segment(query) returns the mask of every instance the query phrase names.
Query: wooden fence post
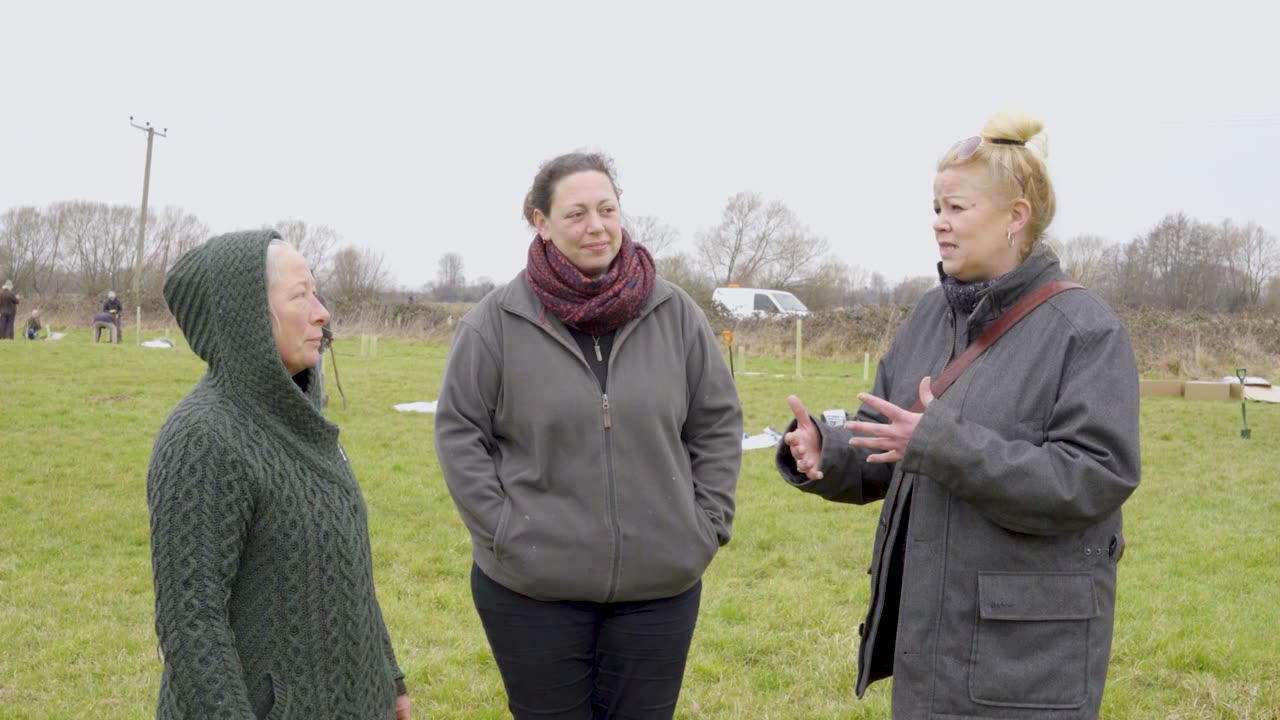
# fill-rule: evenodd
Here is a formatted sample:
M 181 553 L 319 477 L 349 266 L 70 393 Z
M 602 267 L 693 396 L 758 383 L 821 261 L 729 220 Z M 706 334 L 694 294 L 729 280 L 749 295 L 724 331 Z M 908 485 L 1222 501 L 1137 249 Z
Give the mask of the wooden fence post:
M 797 378 L 802 377 L 802 355 L 803 341 L 802 318 L 797 316 L 796 321 L 796 344 L 795 367 L 795 374 Z

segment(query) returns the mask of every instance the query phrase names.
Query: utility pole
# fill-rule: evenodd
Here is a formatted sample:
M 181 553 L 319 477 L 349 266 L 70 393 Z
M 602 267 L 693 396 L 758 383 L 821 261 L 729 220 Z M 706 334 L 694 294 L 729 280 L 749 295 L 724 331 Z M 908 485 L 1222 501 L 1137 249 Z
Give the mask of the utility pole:
M 144 244 L 147 216 L 147 209 L 149 189 L 149 181 L 153 142 L 154 136 L 167 137 L 167 127 L 158 132 L 148 121 L 143 127 L 133 122 L 133 116 L 129 116 L 131 126 L 147 133 L 147 147 L 143 189 L 136 254 L 136 258 L 132 292 L 136 308 L 136 342 L 141 345 L 141 280 L 144 258 Z

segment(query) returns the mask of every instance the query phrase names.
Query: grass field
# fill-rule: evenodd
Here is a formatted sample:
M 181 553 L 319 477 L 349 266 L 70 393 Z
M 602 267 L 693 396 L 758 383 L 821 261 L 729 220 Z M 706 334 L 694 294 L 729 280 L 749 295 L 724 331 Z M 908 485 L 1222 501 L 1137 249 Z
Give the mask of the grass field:
M 152 718 L 160 667 L 153 625 L 144 471 L 153 439 L 163 419 L 204 370 L 190 352 L 89 344 L 86 334 L 72 334 L 60 343 L 0 342 L 0 657 L 0 718 Z M 1253 440 L 1240 440 L 1240 405 L 1153 399 L 1142 402 L 1143 482 L 1125 510 L 1128 550 L 1120 568 L 1117 628 L 1103 714 L 1107 718 L 1280 718 L 1280 406 L 1249 405 Z M 705 579 L 704 601 L 678 714 L 681 718 L 888 718 L 889 685 L 880 682 L 859 702 L 854 696 L 856 630 L 867 603 L 866 568 L 879 506 L 841 506 L 789 489 L 774 473 L 770 450 L 747 452 L 739 489 L 734 541 L 720 553 Z M 379 595 L 420 718 L 507 718 L 501 684 L 468 595 L 469 540 L 446 491 L 432 451 L 432 416 L 395 413 L 393 403 L 435 399 L 447 348 L 384 337 L 376 358 L 358 357 L 359 341 L 339 343 L 339 364 L 350 407 L 343 411 L 330 375 L 331 408 L 368 500 Z M 867 387 L 861 367 L 808 361 L 804 379 L 769 375 L 792 371 L 794 363 L 752 359 L 750 369 L 767 373 L 738 378 L 749 432 L 787 421 L 785 395 L 795 391 L 815 409 L 855 406 L 854 393 Z

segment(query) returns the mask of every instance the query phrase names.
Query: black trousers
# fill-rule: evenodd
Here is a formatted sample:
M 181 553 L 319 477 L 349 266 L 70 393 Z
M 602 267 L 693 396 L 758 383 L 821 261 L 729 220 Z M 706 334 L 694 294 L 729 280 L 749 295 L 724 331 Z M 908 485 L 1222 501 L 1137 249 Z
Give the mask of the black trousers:
M 601 603 L 573 601 L 541 601 L 516 593 L 492 580 L 473 564 L 471 578 L 473 598 L 504 682 L 514 720 L 669 720 L 673 717 L 700 604 L 701 581 L 675 597 L 648 601 Z
M 9 314 L 0 314 L 0 339 L 14 339 L 14 333 L 15 315 Z

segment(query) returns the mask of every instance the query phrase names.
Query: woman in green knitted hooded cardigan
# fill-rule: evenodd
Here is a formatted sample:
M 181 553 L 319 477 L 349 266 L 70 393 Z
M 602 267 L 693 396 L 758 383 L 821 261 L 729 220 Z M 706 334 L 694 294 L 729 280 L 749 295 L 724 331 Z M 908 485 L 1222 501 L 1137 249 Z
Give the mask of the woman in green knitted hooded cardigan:
M 163 295 L 193 351 L 208 363 L 208 372 L 167 418 L 154 445 L 147 484 L 156 603 L 156 628 L 164 658 L 157 718 L 382 718 L 407 717 L 408 701 L 374 589 L 365 502 L 338 438 L 339 431 L 320 411 L 319 332 L 329 315 L 314 297 L 314 284 L 300 255 L 288 247 L 272 248 L 273 230 L 218 236 L 184 256 L 167 276 Z

